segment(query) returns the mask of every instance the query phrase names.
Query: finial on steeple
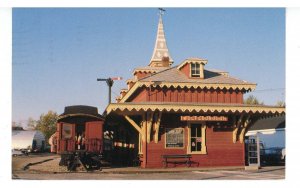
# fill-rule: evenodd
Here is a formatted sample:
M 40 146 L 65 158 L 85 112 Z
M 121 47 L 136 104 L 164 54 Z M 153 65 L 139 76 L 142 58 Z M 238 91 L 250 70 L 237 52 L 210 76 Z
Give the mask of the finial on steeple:
M 159 16 L 161 17 L 163 15 L 166 10 L 162 8 L 158 8 L 159 10 Z
M 163 27 L 162 16 L 164 14 L 165 10 L 162 8 L 158 8 L 159 12 L 159 20 L 157 32 L 156 40 L 153 53 L 149 66 L 154 67 L 169 67 L 173 62 L 173 61 L 169 54 L 166 41 Z

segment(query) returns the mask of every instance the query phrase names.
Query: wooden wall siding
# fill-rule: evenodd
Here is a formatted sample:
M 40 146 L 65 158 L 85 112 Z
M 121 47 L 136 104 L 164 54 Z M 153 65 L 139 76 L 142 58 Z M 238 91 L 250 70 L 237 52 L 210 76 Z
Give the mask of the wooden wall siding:
M 236 103 L 237 100 L 236 99 L 237 97 L 236 92 L 234 92 L 230 91 L 230 99 L 231 103 Z
M 147 164 L 143 167 L 152 168 L 163 167 L 161 155 L 168 154 L 187 154 L 188 132 L 186 125 L 186 122 L 179 121 L 179 116 L 167 114 L 163 114 L 161 125 L 164 129 L 161 129 L 162 133 L 159 138 L 159 143 L 154 143 L 153 139 L 147 146 Z M 199 162 L 199 167 L 227 166 L 244 166 L 244 144 L 232 142 L 232 131 L 222 132 L 215 132 L 210 125 L 206 130 L 206 139 L 207 155 L 192 155 L 192 161 L 195 162 Z M 184 147 L 176 149 L 165 149 L 165 128 L 170 128 L 172 127 L 176 128 L 179 127 L 184 127 Z M 198 166 L 194 162 L 191 166 Z M 180 167 L 185 165 L 177 165 L 176 166 Z M 170 168 L 173 164 L 169 164 Z
M 58 143 L 60 143 L 59 139 L 60 141 L 62 136 L 61 134 L 62 124 L 63 123 L 57 123 L 56 126 L 57 129 L 56 130 L 57 135 Z M 62 150 L 60 144 L 58 144 L 57 147 L 57 153 L 58 153 Z
M 132 95 L 129 99 L 129 101 L 136 102 L 154 101 L 156 100 L 153 99 L 148 98 L 151 96 L 153 97 L 153 95 L 149 95 L 149 92 L 145 89 L 138 89 L 137 93 Z
M 169 102 L 171 102 L 171 95 L 172 91 L 170 89 L 168 90 L 165 89 L 164 92 L 164 101 Z
M 243 104 L 243 93 L 240 91 L 207 90 L 193 89 L 194 88 L 188 89 L 183 89 L 177 88 L 179 89 L 169 88 L 170 89 L 164 88 L 151 88 L 151 89 L 143 87 L 137 91 L 138 92 L 128 99 L 128 102 L 144 102 L 148 101 L 155 102 L 182 102 L 205 103 L 234 103 Z
M 174 92 L 177 92 L 178 96 L 177 94 L 177 101 L 180 102 L 184 102 L 184 93 L 183 89 L 179 89 L 176 91 Z
M 212 91 L 211 96 L 211 102 L 213 103 L 217 103 L 218 102 L 217 97 L 217 91 Z
M 217 94 L 217 102 L 220 103 L 225 103 L 225 99 L 224 92 L 218 91 Z
M 242 104 L 243 102 L 243 94 L 240 92 L 238 92 L 237 95 L 237 101 L 235 102 Z
M 170 149 L 166 149 L 165 146 L 165 128 L 177 128 L 181 127 L 184 128 L 186 123 L 184 122 L 179 121 L 179 116 L 176 116 L 168 114 L 164 114 L 162 115 L 160 133 L 158 143 L 154 143 L 154 142 L 151 138 L 151 142 L 147 145 L 147 162 L 146 167 L 148 168 L 163 167 L 162 162 L 161 155 L 166 154 L 182 154 L 186 153 L 186 146 L 182 148 Z M 184 146 L 187 142 L 187 138 L 185 134 L 184 136 Z M 187 133 L 187 128 L 185 128 L 184 132 Z
M 207 103 L 211 102 L 211 92 L 209 90 L 205 90 L 204 93 L 205 97 L 205 101 L 203 101 Z
M 180 70 L 180 71 L 186 75 L 188 77 L 190 77 L 190 64 L 188 63 L 184 65 Z
M 204 98 L 205 100 L 204 93 L 205 92 L 199 92 L 197 93 L 198 97 L 198 101 L 196 102 L 201 102 L 199 103 L 205 102 Z
M 231 92 L 225 92 L 224 101 L 226 103 L 231 103 L 230 98 L 231 100 L 230 93 Z
M 192 89 L 191 93 L 192 91 L 191 97 L 192 101 L 190 101 L 194 103 L 198 102 L 197 94 L 198 94 L 196 90 L 195 89 Z

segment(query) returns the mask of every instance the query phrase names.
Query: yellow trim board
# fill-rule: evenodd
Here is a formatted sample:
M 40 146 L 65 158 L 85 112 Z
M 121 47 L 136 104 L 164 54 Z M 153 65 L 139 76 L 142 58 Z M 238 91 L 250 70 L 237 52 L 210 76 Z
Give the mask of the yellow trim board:
M 172 111 L 177 112 L 186 112 L 190 113 L 194 112 L 198 113 L 199 112 L 224 113 L 255 113 L 280 114 L 285 113 L 285 108 L 283 107 L 252 105 L 231 104 L 203 103 L 199 104 L 191 103 L 112 103 L 107 106 L 106 111 L 107 115 L 113 111 L 122 111 L 120 112 L 127 111 L 129 112 L 134 111 L 144 111 L 142 112 L 151 111 L 164 111 L 168 112 Z

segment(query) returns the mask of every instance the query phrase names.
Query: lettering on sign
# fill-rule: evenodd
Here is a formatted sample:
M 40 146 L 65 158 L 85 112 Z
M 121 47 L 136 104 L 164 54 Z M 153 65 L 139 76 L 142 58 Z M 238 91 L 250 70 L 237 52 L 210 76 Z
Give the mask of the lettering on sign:
M 228 121 L 228 117 L 224 116 L 180 116 L 180 120 L 183 121 Z

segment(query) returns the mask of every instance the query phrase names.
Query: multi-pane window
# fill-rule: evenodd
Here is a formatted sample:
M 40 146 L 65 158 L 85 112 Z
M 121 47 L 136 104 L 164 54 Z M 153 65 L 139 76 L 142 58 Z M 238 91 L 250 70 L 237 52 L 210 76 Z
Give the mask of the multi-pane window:
M 190 131 L 190 151 L 193 152 L 201 151 L 202 145 L 202 129 L 201 124 L 191 124 Z
M 200 77 L 200 64 L 198 63 L 191 63 L 191 77 Z

